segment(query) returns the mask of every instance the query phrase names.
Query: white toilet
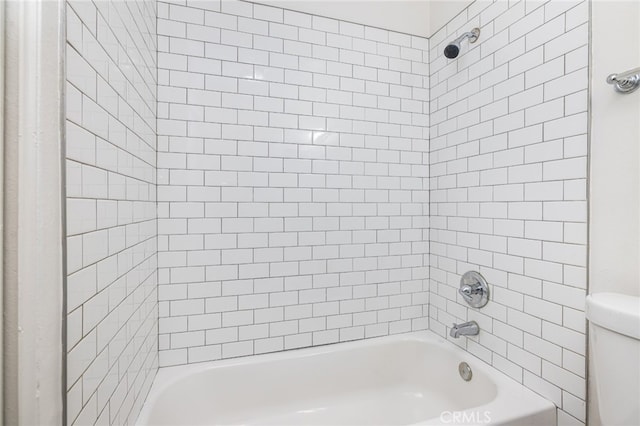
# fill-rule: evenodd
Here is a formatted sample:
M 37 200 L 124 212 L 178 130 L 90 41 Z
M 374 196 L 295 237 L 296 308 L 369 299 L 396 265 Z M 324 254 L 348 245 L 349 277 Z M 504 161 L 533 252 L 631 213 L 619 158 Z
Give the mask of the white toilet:
M 602 425 L 613 426 L 640 425 L 640 297 L 631 296 L 615 293 L 596 293 L 587 297 L 587 317 L 590 322 L 590 345 L 594 378 L 596 388 L 599 416 Z

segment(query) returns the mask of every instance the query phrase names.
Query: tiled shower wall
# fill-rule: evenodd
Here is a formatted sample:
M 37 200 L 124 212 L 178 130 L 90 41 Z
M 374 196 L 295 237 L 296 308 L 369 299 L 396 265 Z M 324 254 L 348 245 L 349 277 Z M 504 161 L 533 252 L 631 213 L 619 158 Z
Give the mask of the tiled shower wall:
M 410 331 L 427 328 L 428 78 L 428 39 L 246 2 L 213 1 L 158 3 L 158 165 L 160 365 L 171 365 L 248 355 Z
M 134 422 L 157 370 L 157 238 L 156 205 L 156 3 L 152 1 L 81 1 L 67 1 L 66 91 L 67 257 L 67 346 L 67 410 L 68 424 L 87 425 L 96 423 L 126 425 Z
M 559 424 L 580 424 L 585 422 L 585 315 L 587 219 L 587 163 L 588 7 L 587 1 L 523 1 L 475 2 L 431 38 L 430 178 L 431 197 L 430 328 L 445 337 L 452 323 L 475 319 L 482 330 L 478 338 L 456 339 L 452 341 L 557 404 Z M 456 292 L 461 274 L 468 270 L 479 270 L 491 284 L 491 302 L 482 310 L 470 309 Z M 441 52 L 449 39 L 480 25 L 481 39 L 475 44 L 463 43 L 462 54 L 455 60 L 447 60 Z
M 429 39 L 234 0 L 177 2 L 68 1 L 67 22 L 68 408 L 70 424 L 128 424 L 135 419 L 158 364 L 171 365 L 255 354 L 429 328 L 446 338 L 451 323 L 475 319 L 483 330 L 480 336 L 452 341 L 557 404 L 560 424 L 585 423 L 585 353 L 587 89 L 587 1 L 476 1 Z M 481 310 L 469 309 L 456 292 L 461 273 L 477 269 L 491 282 L 491 303 Z M 449 39 L 480 25 L 482 38 L 475 44 L 464 43 L 459 58 L 448 61 L 441 53 Z

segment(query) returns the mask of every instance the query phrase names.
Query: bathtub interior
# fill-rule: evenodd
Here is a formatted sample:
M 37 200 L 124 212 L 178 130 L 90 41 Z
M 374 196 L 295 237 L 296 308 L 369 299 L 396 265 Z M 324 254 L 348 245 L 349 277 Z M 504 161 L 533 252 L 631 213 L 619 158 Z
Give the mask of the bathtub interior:
M 146 423 L 155 425 L 186 424 L 329 424 L 359 425 L 376 424 L 412 424 L 439 416 L 443 410 L 458 411 L 485 404 L 496 398 L 497 390 L 495 383 L 480 369 L 474 372 L 473 380 L 465 382 L 458 374 L 459 355 L 437 346 L 407 339 L 398 341 L 374 343 L 337 350 L 294 351 L 286 356 L 261 356 L 257 359 L 215 363 L 195 373 L 185 375 L 169 383 L 158 393 Z

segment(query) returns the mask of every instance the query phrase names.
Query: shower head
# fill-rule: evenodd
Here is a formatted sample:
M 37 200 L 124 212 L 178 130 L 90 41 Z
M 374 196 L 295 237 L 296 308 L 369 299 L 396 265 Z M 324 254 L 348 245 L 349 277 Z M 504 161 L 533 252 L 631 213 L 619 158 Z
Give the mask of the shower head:
M 445 47 L 444 52 L 445 57 L 452 59 L 457 57 L 460 51 L 460 44 L 464 39 L 468 38 L 470 43 L 475 43 L 479 37 L 480 33 L 480 28 L 475 28 L 468 32 L 463 34 L 451 42 Z

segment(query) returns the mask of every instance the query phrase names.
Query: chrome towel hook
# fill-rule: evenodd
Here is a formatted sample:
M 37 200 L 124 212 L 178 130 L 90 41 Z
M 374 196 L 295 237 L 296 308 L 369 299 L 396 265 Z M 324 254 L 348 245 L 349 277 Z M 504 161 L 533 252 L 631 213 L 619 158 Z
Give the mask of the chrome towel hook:
M 640 68 L 637 68 L 623 73 L 617 74 L 612 74 L 608 76 L 606 80 L 608 84 L 613 84 L 617 92 L 628 94 L 631 93 L 640 87 Z

